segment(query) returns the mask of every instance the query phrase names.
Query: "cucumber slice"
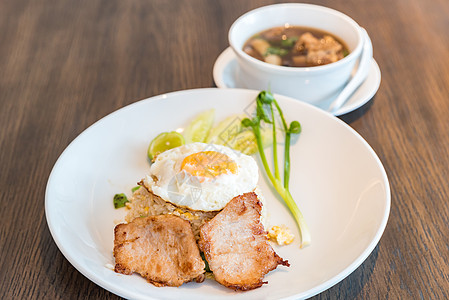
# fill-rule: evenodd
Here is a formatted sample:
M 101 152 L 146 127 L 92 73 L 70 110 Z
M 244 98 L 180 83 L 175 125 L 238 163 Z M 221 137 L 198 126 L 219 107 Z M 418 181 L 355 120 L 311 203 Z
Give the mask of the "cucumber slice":
M 185 143 L 206 142 L 208 136 L 213 124 L 215 115 L 215 110 L 211 109 L 204 112 L 198 115 L 189 125 L 184 132 Z
M 258 152 L 257 143 L 256 139 L 252 130 L 246 130 L 237 134 L 232 140 L 228 141 L 227 146 L 233 149 L 241 152 L 247 155 L 252 155 Z M 273 140 L 272 137 L 272 130 L 269 128 L 261 128 L 262 143 L 264 148 L 272 145 Z
M 216 126 L 212 129 L 207 140 L 207 143 L 211 143 L 221 145 L 227 145 L 228 142 L 232 140 L 242 131 L 241 121 L 247 116 L 243 114 L 238 115 L 233 115 L 228 117 L 222 121 Z

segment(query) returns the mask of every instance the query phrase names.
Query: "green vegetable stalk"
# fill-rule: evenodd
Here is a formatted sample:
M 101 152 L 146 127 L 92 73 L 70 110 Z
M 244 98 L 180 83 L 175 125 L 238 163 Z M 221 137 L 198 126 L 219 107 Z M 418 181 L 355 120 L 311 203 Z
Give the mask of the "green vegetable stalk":
M 301 235 L 301 248 L 310 244 L 311 240 L 309 229 L 301 212 L 295 202 L 289 190 L 290 166 L 290 144 L 292 134 L 299 134 L 301 131 L 301 124 L 297 121 L 292 121 L 288 127 L 283 114 L 283 113 L 278 103 L 270 92 L 263 91 L 258 94 L 256 101 L 256 116 L 251 119 L 246 118 L 242 121 L 242 125 L 246 127 L 251 127 L 254 133 L 258 147 L 259 153 L 265 170 L 268 177 L 276 190 L 283 199 L 287 205 L 295 219 Z M 273 133 L 273 137 L 274 175 L 271 171 L 265 154 L 263 148 L 261 133 L 261 121 L 272 125 Z M 284 180 L 282 182 L 279 170 L 278 157 L 276 138 L 275 109 L 280 117 L 285 134 L 284 169 Z

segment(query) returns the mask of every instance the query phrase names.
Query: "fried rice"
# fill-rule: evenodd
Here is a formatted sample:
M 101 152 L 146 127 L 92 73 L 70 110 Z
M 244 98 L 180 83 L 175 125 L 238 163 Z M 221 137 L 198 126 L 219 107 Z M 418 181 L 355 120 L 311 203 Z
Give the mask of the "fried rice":
M 178 216 L 190 222 L 191 224 L 194 235 L 197 241 L 199 238 L 199 228 L 205 223 L 214 217 L 220 211 L 212 211 L 208 212 L 191 210 L 187 208 L 177 206 L 164 200 L 150 191 L 140 182 L 140 188 L 135 191 L 132 196 L 128 205 L 129 210 L 125 218 L 125 222 L 129 222 L 138 217 L 142 217 L 169 214 Z
M 169 202 L 154 194 L 146 185 L 144 179 L 138 183 L 140 187 L 134 191 L 127 204 L 128 212 L 124 219 L 128 223 L 136 218 L 141 217 L 169 214 L 178 216 L 190 222 L 196 240 L 198 241 L 199 237 L 200 227 L 205 223 L 217 215 L 221 211 L 204 211 L 192 210 L 186 207 L 178 206 Z M 258 198 L 262 203 L 261 221 L 265 228 L 268 229 L 266 221 L 267 221 L 267 210 L 265 206 L 265 200 L 258 186 L 254 191 L 257 194 Z

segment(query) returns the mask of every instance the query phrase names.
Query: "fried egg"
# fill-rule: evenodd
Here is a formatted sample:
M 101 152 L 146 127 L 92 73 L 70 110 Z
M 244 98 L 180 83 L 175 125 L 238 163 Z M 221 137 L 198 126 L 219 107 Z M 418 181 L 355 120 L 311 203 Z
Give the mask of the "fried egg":
M 233 198 L 244 193 L 254 191 L 257 185 L 259 173 L 256 161 L 250 156 L 246 155 L 222 145 L 199 143 L 192 143 L 168 150 L 158 155 L 144 181 L 148 189 L 163 199 L 176 205 L 194 210 L 207 211 L 219 211 Z

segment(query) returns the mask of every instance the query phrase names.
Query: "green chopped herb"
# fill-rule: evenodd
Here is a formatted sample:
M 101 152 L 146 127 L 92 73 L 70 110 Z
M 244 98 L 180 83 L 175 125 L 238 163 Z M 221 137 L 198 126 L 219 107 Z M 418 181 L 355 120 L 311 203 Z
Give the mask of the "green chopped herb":
M 210 267 L 209 269 L 209 265 L 207 261 L 203 252 L 200 252 L 200 254 L 205 264 L 205 266 L 204 270 L 207 272 L 211 272 Z
M 114 205 L 115 209 L 117 209 L 125 206 L 125 203 L 129 202 L 125 194 L 121 193 L 122 194 L 115 194 L 113 200 Z
M 345 58 L 348 54 L 349 56 L 349 51 L 347 49 L 343 49 L 343 55 Z
M 140 186 L 136 186 L 131 189 L 131 190 L 133 193 L 140 188 Z
M 266 52 L 265 55 L 266 56 L 272 54 L 276 55 L 283 56 L 287 54 L 288 54 L 288 50 L 278 47 L 269 47 Z
M 297 36 L 293 36 L 281 41 L 281 43 L 282 47 L 286 47 L 290 48 L 293 47 L 298 39 L 298 37 Z

